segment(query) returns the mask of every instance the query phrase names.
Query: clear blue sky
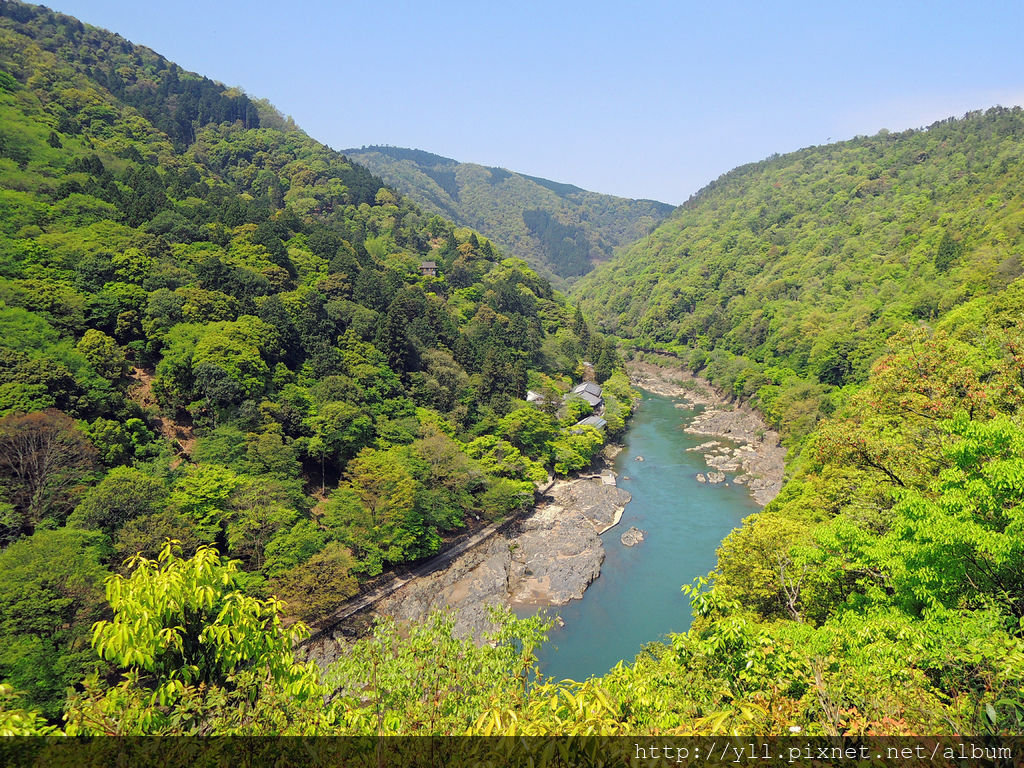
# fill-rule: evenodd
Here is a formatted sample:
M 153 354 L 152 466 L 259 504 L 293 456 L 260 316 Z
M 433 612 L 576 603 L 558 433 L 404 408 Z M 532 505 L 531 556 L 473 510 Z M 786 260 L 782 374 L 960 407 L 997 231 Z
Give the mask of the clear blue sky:
M 465 161 L 494 165 L 607 193 L 678 203 L 732 167 L 775 153 L 879 131 L 917 127 L 974 109 L 1024 104 L 1024 2 L 770 2 L 692 2 L 516 1 L 348 2 L 197 0 L 152 3 L 135 0 L 51 0 L 49 6 L 152 48 L 185 67 L 269 100 L 316 138 L 338 149 L 378 143 L 419 148 Z

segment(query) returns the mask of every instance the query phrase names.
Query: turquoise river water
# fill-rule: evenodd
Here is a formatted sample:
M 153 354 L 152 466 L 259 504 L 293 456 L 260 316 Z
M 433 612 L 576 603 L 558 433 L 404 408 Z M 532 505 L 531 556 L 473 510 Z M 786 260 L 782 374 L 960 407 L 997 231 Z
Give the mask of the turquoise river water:
M 713 438 L 690 435 L 683 431 L 695 412 L 675 407 L 681 400 L 646 393 L 622 441 L 624 448 L 614 463 L 619 485 L 633 494 L 619 524 L 602 535 L 606 556 L 599 578 L 587 589 L 582 600 L 548 610 L 562 617 L 566 626 L 554 628 L 539 654 L 540 671 L 546 676 L 579 680 L 605 673 L 621 659 L 631 661 L 646 643 L 662 639 L 668 633 L 688 630 L 692 619 L 689 603 L 680 587 L 714 568 L 716 549 L 724 537 L 745 517 L 759 509 L 745 487 L 732 484 L 732 474 L 727 472 L 727 485 L 705 485 L 695 480 L 697 473 L 708 471 L 702 454 L 685 450 Z M 631 548 L 621 544 L 620 535 L 633 525 L 647 532 L 646 540 Z

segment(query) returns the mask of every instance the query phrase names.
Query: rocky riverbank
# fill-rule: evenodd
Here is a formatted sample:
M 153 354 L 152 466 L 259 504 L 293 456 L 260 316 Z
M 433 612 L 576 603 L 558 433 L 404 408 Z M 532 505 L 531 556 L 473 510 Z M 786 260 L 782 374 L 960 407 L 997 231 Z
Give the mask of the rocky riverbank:
M 437 610 L 453 610 L 456 635 L 480 638 L 495 627 L 489 617 L 488 606 L 557 606 L 582 597 L 587 586 L 599 575 L 605 553 L 599 534 L 617 523 L 631 495 L 609 482 L 610 469 L 600 476 L 555 482 L 534 512 L 511 529 L 497 533 L 454 558 L 446 567 L 411 580 L 373 605 L 368 616 L 390 616 L 401 622 L 422 620 Z M 346 627 L 339 627 L 308 646 L 307 655 L 325 665 L 335 659 L 346 641 Z M 358 623 L 367 623 L 367 613 L 363 613 Z
M 711 472 L 700 480 L 707 482 L 725 482 L 724 473 L 734 473 L 733 482 L 746 485 L 755 501 L 763 507 L 777 495 L 782 486 L 786 451 L 779 443 L 779 434 L 768 427 L 756 411 L 716 392 L 709 382 L 681 370 L 646 362 L 631 362 L 626 368 L 635 386 L 657 394 L 685 399 L 687 407 L 704 406 L 686 429 L 689 433 L 718 438 L 691 449 L 703 453 Z
M 454 621 L 456 634 L 478 638 L 494 628 L 488 617 L 486 605 L 507 605 L 556 606 L 581 598 L 587 586 L 599 575 L 605 552 L 598 534 L 616 522 L 631 494 L 596 478 L 559 481 L 549 490 L 544 502 L 513 531 L 497 534 L 480 546 L 461 555 L 445 570 L 411 582 L 375 606 L 374 612 L 401 620 L 421 620 L 434 611 L 459 607 Z

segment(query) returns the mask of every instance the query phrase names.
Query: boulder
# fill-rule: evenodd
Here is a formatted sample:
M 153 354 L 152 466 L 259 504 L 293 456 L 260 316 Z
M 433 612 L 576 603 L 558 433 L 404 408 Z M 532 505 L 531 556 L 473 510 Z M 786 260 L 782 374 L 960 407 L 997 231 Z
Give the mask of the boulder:
M 645 532 L 634 526 L 632 526 L 620 536 L 620 540 L 624 546 L 631 547 L 642 542 L 645 538 Z

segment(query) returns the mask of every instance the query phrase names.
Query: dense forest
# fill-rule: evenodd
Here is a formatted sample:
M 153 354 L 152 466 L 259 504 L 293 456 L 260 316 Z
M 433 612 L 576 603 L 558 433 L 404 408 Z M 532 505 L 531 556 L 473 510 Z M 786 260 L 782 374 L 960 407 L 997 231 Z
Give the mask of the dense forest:
M 222 572 L 246 596 L 238 608 L 316 621 L 388 567 L 433 555 L 454 533 L 532 507 L 535 484 L 587 465 L 606 437 L 591 427 L 569 429 L 590 410 L 581 400 L 560 412 L 557 405 L 588 362 L 606 390 L 608 431 L 621 430 L 633 401 L 611 344 L 523 261 L 503 257 L 487 238 L 421 211 L 365 169 L 308 137 L 264 103 L 180 68 L 149 50 L 46 9 L 4 2 L 0 27 L 0 566 L 7 587 L 0 599 L 0 678 L 52 722 L 59 722 L 67 689 L 93 673 L 100 692 L 139 663 L 140 637 L 118 646 L 93 638 L 92 625 L 121 616 L 118 588 L 184 568 L 221 589 Z M 162 670 L 188 659 L 187 641 L 164 639 Z M 526 405 L 527 386 L 549 395 L 544 409 Z M 198 592 L 189 596 L 195 621 L 211 609 Z M 188 681 L 210 683 L 216 674 L 204 668 Z M 152 558 L 163 552 L 155 571 L 133 557 Z
M 1024 112 L 999 108 L 917 130 L 816 147 L 735 170 L 699 193 L 657 230 L 578 283 L 575 290 L 594 325 L 522 261 L 503 258 L 487 238 L 420 210 L 363 168 L 309 138 L 263 102 L 181 70 L 151 51 L 47 10 L 8 2 L 0 6 L 0 446 L 0 734 L 786 734 L 1019 734 L 1024 728 L 1024 267 L 1021 263 Z M 686 588 L 696 616 L 693 628 L 586 682 L 538 680 L 532 656 L 548 625 L 501 615 L 489 644 L 457 639 L 447 618 L 408 628 L 382 621 L 326 671 L 295 657 L 294 644 L 317 618 L 390 565 L 429 555 L 456 531 L 532 504 L 534 481 L 586 466 L 603 437 L 571 426 L 584 407 L 553 408 L 589 359 L 609 398 L 609 429 L 621 430 L 633 401 L 610 339 L 613 333 L 628 353 L 676 361 L 758 407 L 783 433 L 792 458 L 782 494 L 721 543 L 716 571 Z M 522 402 L 527 387 L 547 393 L 547 411 Z
M 382 145 L 345 150 L 346 155 L 365 165 L 425 209 L 482 232 L 503 249 L 524 259 L 535 269 L 559 283 L 568 284 L 610 258 L 615 249 L 644 237 L 673 210 L 673 206 L 649 200 L 633 200 L 591 192 L 576 187 L 497 168 L 461 162 L 422 151 Z
M 1024 114 L 1020 109 L 995 109 L 937 123 L 926 130 L 879 134 L 775 157 L 731 171 L 699 192 L 654 233 L 590 275 L 575 288 L 583 307 L 597 319 L 600 328 L 629 339 L 628 344 L 678 353 L 686 364 L 741 398 L 748 398 L 795 444 L 843 401 L 848 387 L 862 385 L 892 337 L 907 325 L 933 325 L 977 296 L 999 293 L 1024 273 L 1022 219 Z

